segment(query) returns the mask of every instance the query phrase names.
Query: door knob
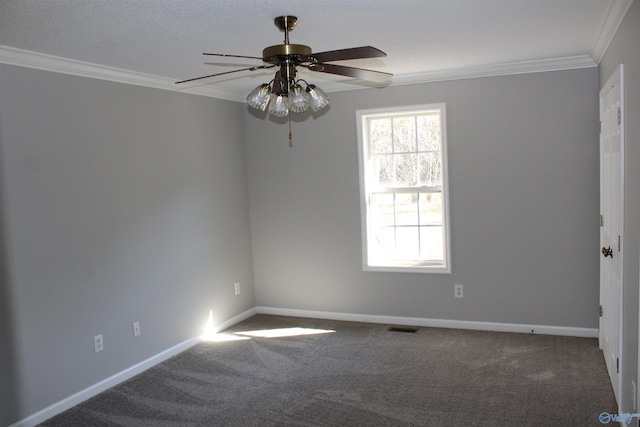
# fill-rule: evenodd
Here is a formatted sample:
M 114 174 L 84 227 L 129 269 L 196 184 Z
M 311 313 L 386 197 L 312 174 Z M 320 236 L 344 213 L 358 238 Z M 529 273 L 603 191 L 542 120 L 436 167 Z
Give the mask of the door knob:
M 610 246 L 608 248 L 602 247 L 602 252 L 605 258 L 608 256 L 611 256 L 609 257 L 613 258 L 613 251 Z

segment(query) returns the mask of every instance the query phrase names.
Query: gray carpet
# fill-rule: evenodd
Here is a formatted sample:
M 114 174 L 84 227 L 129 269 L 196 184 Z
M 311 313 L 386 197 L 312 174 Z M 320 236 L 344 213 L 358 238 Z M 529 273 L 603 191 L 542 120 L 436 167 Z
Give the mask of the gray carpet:
M 601 412 L 616 413 L 616 405 L 601 352 L 595 339 L 431 328 L 420 328 L 414 333 L 388 331 L 389 325 L 257 315 L 225 331 L 235 337 L 247 337 L 241 332 L 287 328 L 311 328 L 336 332 L 284 337 L 259 337 L 223 342 L 203 342 L 139 375 L 45 422 L 44 426 L 602 426 L 598 417 Z

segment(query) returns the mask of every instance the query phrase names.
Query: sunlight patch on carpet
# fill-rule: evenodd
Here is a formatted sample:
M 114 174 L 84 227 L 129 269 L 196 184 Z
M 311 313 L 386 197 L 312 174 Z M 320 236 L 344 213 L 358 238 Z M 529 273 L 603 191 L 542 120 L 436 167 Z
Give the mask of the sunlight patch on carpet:
M 244 340 L 248 340 L 252 338 L 277 338 L 311 335 L 335 333 L 335 330 L 295 327 L 289 328 L 279 328 L 258 330 L 237 332 L 225 332 L 215 333 L 214 330 L 208 331 L 201 336 L 201 340 L 207 342 L 226 342 Z
M 230 333 L 206 333 L 201 336 L 202 341 L 211 342 L 227 342 L 231 341 L 248 340 L 252 338 L 245 336 L 238 336 L 234 334 Z
M 268 329 L 251 331 L 237 332 L 235 334 L 249 337 L 272 338 L 287 337 L 322 334 L 335 333 L 335 330 L 306 328 L 298 327 L 293 327 L 289 328 Z

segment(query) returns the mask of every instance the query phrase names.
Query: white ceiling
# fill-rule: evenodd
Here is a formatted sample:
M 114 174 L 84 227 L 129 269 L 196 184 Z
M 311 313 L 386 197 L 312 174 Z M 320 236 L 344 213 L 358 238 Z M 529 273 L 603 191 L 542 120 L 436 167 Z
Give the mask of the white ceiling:
M 501 70 L 525 71 L 595 65 L 631 0 L 267 0 L 0 0 L 0 41 L 2 62 L 21 64 L 11 58 L 40 54 L 40 63 L 67 63 L 68 68 L 108 69 L 111 74 L 131 74 L 140 80 L 156 78 L 163 83 L 262 64 L 258 61 L 202 56 L 203 51 L 261 57 L 263 47 L 283 43 L 283 34 L 273 25 L 273 18 L 287 14 L 299 17 L 298 25 L 290 35 L 291 43 L 310 45 L 314 52 L 369 45 L 387 52 L 387 58 L 348 61 L 341 64 L 394 73 L 391 84 L 398 84 L 497 73 Z M 257 84 L 270 80 L 273 70 L 237 73 L 200 82 L 200 87 L 219 91 L 227 98 L 240 100 Z M 366 87 L 363 82 L 304 70 L 305 77 L 329 91 Z

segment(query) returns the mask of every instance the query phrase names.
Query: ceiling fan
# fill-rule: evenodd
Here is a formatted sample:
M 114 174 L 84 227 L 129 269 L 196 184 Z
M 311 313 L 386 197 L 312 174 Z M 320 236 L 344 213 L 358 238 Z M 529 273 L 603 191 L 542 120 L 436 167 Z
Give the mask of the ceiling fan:
M 297 67 L 302 67 L 314 72 L 334 74 L 373 82 L 382 83 L 390 79 L 393 75 L 389 73 L 334 64 L 329 62 L 357 59 L 385 57 L 385 53 L 378 49 L 370 46 L 358 47 L 314 53 L 309 46 L 289 43 L 289 32 L 293 30 L 299 20 L 294 16 L 281 16 L 274 19 L 274 23 L 285 35 L 283 44 L 268 47 L 264 49 L 261 57 L 212 53 L 202 53 L 205 55 L 262 60 L 265 64 L 180 81 L 175 84 L 181 84 L 237 72 L 279 67 L 273 80 L 258 87 L 247 96 L 247 102 L 251 107 L 265 111 L 268 105 L 271 114 L 281 117 L 287 116 L 289 111 L 300 113 L 310 107 L 315 111 L 328 106 L 328 98 L 322 90 L 302 79 L 297 79 Z M 304 91 L 301 82 L 307 87 Z

